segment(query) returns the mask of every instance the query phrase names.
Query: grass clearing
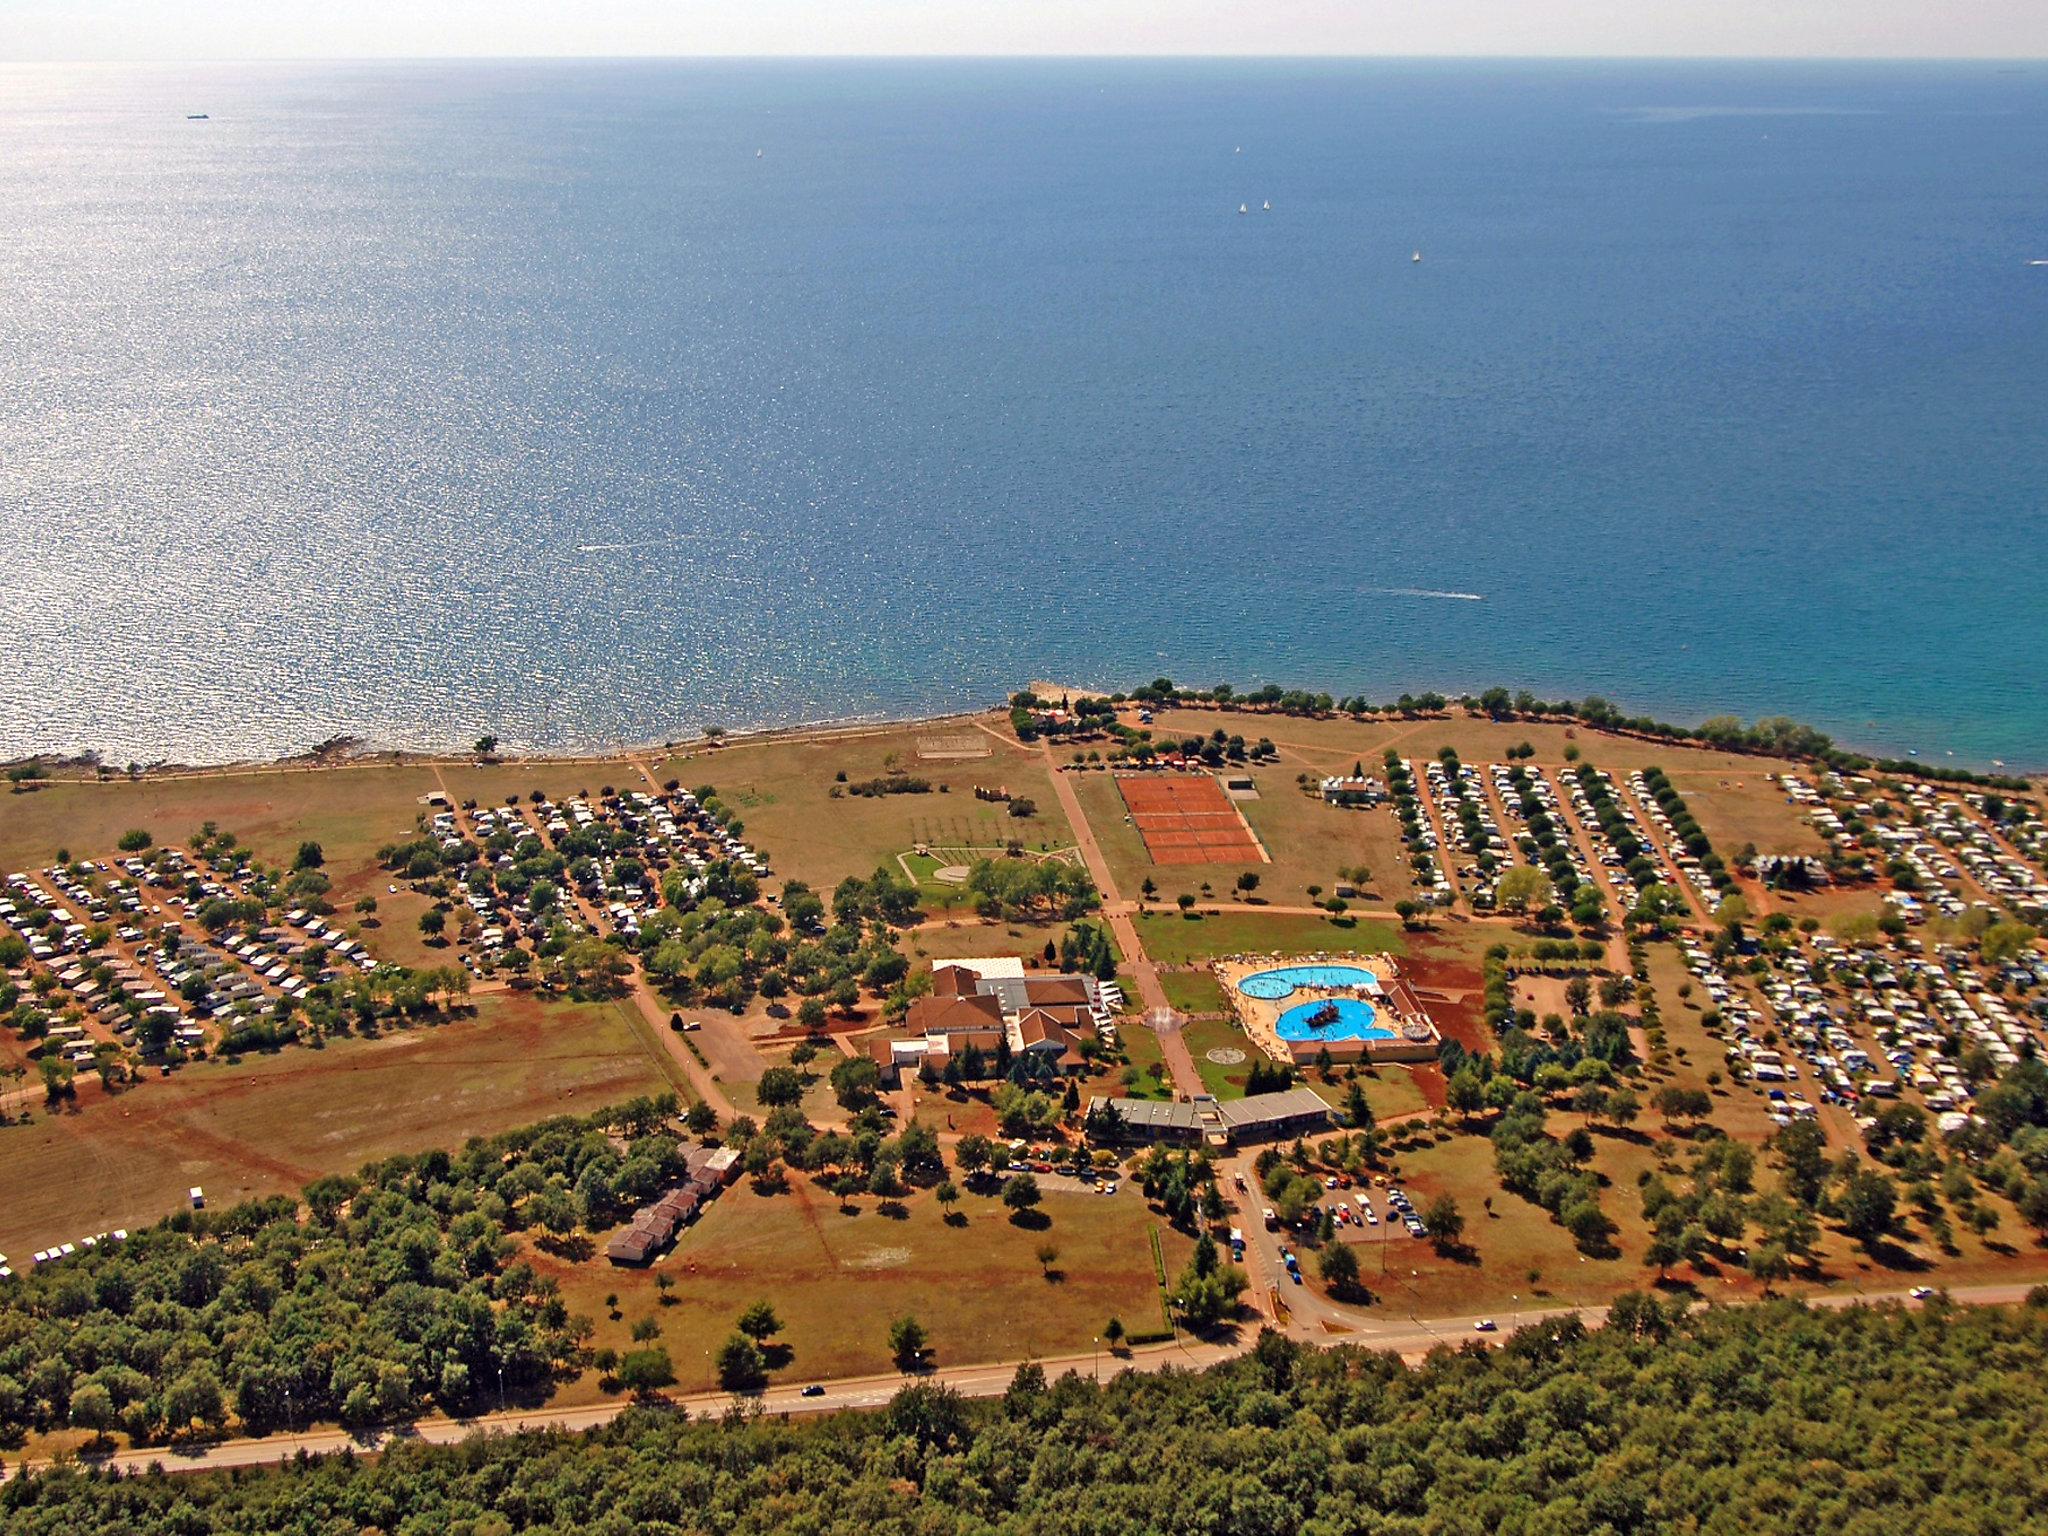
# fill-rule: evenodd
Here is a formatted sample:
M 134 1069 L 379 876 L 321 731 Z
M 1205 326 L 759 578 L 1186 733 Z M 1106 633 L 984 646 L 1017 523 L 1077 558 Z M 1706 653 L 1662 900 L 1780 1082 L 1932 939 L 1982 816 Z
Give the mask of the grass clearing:
M 109 1098 L 95 1097 L 72 1114 L 38 1113 L 32 1124 L 0 1129 L 0 1184 L 9 1194 L 0 1211 L 0 1250 L 17 1255 L 114 1226 L 143 1227 L 180 1206 L 190 1185 L 203 1185 L 216 1206 L 259 1195 L 293 1190 L 326 1173 L 349 1171 L 378 1157 L 445 1146 L 565 1113 L 580 1113 L 671 1086 L 640 1044 L 620 1004 L 550 1005 L 509 992 L 479 997 L 477 1017 L 360 1040 L 195 1065 Z
M 847 875 L 868 876 L 917 844 L 1000 846 L 1015 838 L 1032 850 L 1067 848 L 1075 842 L 1038 754 L 997 747 L 989 758 L 924 762 L 917 755 L 918 742 L 934 734 L 930 726 L 906 726 L 802 740 L 781 738 L 742 743 L 650 765 L 657 780 L 678 779 L 686 789 L 710 783 L 743 820 L 748 841 L 769 853 L 777 873 L 828 891 Z M 931 783 L 930 793 L 866 797 L 852 795 L 835 777 L 842 772 L 852 784 L 887 776 L 893 768 Z M 975 787 L 1002 788 L 1034 802 L 1035 815 L 1013 818 L 1004 805 L 976 800 Z
M 1085 1351 L 1112 1315 L 1136 1330 L 1154 1326 L 1160 1307 L 1147 1228 L 1157 1220 L 1129 1184 L 1115 1197 L 1049 1190 L 1040 1209 L 1051 1222 L 1042 1232 L 1014 1226 L 996 1199 L 972 1193 L 963 1197 L 964 1226 L 947 1226 L 929 1192 L 909 1197 L 900 1219 L 882 1215 L 869 1197 L 849 1216 L 832 1196 L 800 1178 L 787 1194 L 763 1198 L 745 1180 L 722 1195 L 664 1259 L 647 1271 L 617 1270 L 595 1261 L 569 1266 L 540 1255 L 536 1263 L 561 1281 L 570 1308 L 597 1321 L 596 1347 L 629 1348 L 632 1323 L 654 1317 L 685 1391 L 716 1387 L 714 1356 L 740 1310 L 754 1299 L 769 1299 L 785 1324 L 780 1339 L 793 1353 L 776 1379 L 793 1382 L 890 1371 L 887 1331 L 891 1320 L 908 1313 L 924 1324 L 941 1366 Z M 1170 1273 L 1186 1262 L 1189 1240 L 1169 1231 L 1162 1232 Z M 588 1377 L 566 1389 L 563 1402 L 596 1400 L 598 1383 Z M 1048 1280 L 1034 1253 L 1041 1241 L 1059 1249 Z M 674 1281 L 674 1305 L 660 1306 L 657 1275 Z M 618 1295 L 621 1319 L 611 1320 L 602 1298 Z

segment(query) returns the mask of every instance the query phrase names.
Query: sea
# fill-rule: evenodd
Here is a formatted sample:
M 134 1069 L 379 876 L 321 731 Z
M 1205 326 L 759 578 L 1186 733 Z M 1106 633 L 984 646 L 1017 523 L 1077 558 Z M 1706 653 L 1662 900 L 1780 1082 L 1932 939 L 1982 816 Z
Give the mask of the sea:
M 115 763 L 285 754 L 340 735 L 406 748 L 580 749 L 828 719 L 910 716 L 994 703 L 1025 682 L 1295 685 L 1372 698 L 1503 685 L 1672 719 L 1790 714 L 1857 746 L 1970 765 L 2048 765 L 2048 64 L 876 60 L 0 67 L 0 754 L 94 749 Z

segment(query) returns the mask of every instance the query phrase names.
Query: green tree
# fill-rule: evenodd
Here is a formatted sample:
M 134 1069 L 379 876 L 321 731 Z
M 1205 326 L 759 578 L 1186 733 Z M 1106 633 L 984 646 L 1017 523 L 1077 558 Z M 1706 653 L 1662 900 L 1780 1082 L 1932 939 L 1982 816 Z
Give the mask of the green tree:
M 671 1357 L 665 1347 L 651 1346 L 626 1352 L 620 1359 L 616 1375 L 622 1387 L 638 1396 L 646 1396 L 674 1383 L 675 1375 Z
M 757 1341 L 763 1341 L 781 1331 L 783 1325 L 772 1304 L 765 1299 L 759 1299 L 748 1305 L 739 1316 L 736 1326 L 741 1333 Z
M 734 1332 L 720 1347 L 715 1362 L 720 1387 L 729 1392 L 744 1393 L 758 1391 L 767 1383 L 766 1359 L 756 1339 L 743 1332 Z
M 924 1368 L 929 1344 L 926 1331 L 914 1316 L 906 1315 L 892 1321 L 888 1331 L 888 1342 L 893 1361 L 901 1371 L 912 1372 Z

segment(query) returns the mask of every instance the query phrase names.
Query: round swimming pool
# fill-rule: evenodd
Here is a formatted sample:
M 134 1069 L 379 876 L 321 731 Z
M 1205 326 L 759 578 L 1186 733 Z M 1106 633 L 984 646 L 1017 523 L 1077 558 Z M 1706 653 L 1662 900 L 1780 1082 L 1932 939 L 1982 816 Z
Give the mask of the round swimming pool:
M 1283 1012 L 1277 1022 L 1277 1032 L 1282 1040 L 1292 1042 L 1335 1040 L 1395 1039 L 1395 1032 L 1379 1025 L 1372 1005 L 1353 998 L 1335 998 L 1301 1003 Z M 1325 1023 L 1313 1022 L 1317 1015 L 1335 1010 L 1335 1019 Z
M 1265 1001 L 1280 1001 L 1300 989 L 1339 989 L 1376 986 L 1379 980 L 1374 972 L 1362 966 L 1341 964 L 1312 964 L 1283 967 L 1247 975 L 1237 985 L 1244 996 Z

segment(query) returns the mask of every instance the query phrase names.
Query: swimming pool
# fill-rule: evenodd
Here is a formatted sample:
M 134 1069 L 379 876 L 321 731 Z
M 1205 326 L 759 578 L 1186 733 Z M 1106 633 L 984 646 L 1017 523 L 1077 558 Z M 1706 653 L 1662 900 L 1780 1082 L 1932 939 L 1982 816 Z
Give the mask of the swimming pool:
M 1301 1003 L 1283 1012 L 1277 1022 L 1277 1033 L 1284 1042 L 1394 1039 L 1396 1032 L 1379 1025 L 1372 1005 L 1353 998 L 1334 998 Z M 1313 1016 L 1325 1009 L 1335 1009 L 1338 1017 L 1332 1022 L 1319 1026 L 1309 1022 Z
M 1279 1001 L 1304 988 L 1332 990 L 1378 985 L 1378 978 L 1374 972 L 1361 966 L 1340 964 L 1309 964 L 1284 967 L 1252 974 L 1239 981 L 1238 988 L 1244 996 L 1266 1001 Z

